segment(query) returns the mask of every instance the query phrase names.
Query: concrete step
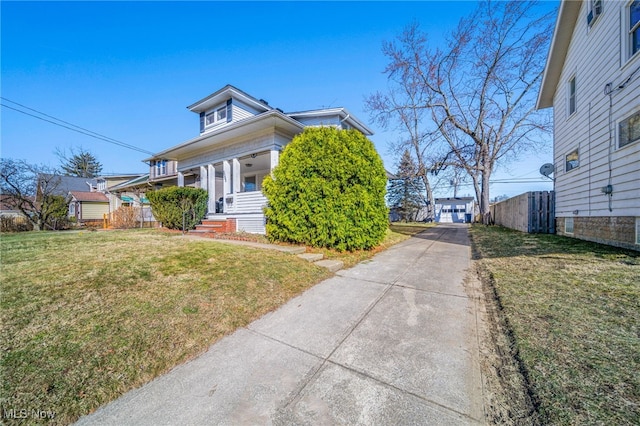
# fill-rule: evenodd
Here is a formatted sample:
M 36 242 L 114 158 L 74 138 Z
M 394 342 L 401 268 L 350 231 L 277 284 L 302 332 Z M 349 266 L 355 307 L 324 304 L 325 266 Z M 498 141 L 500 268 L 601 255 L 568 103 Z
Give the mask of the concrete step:
M 315 264 L 316 265 L 327 268 L 328 269 L 332 272 L 336 272 L 341 269 L 343 268 L 344 264 L 342 261 L 336 260 L 327 259 L 325 260 L 316 261 Z
M 322 253 L 305 253 L 301 254 L 297 254 L 299 255 L 297 256 L 309 262 L 315 262 L 323 259 L 323 257 L 324 257 Z

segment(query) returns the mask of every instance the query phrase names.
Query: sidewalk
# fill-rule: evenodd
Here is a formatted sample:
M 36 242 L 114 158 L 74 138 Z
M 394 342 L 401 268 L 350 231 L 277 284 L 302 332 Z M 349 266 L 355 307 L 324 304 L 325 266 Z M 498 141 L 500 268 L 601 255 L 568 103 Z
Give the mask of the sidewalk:
M 466 225 L 443 225 L 435 227 L 317 285 L 285 305 L 215 344 L 204 354 L 146 385 L 130 392 L 79 421 L 80 425 L 245 424 L 390 424 L 476 425 L 485 423 L 482 402 L 482 382 L 478 358 L 475 301 L 466 293 L 463 281 L 470 264 L 470 251 Z

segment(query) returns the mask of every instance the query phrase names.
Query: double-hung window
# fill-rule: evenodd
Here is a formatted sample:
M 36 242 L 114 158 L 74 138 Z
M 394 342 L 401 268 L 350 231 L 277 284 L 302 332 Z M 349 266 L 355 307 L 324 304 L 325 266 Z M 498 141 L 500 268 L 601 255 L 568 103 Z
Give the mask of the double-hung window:
M 635 55 L 640 49 L 640 0 L 634 0 L 629 4 L 628 9 L 629 22 L 628 33 L 629 57 Z

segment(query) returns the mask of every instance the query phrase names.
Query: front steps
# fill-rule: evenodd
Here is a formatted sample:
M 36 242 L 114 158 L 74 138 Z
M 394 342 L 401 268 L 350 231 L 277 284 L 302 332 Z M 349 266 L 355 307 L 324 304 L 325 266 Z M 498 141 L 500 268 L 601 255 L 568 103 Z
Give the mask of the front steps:
M 190 230 L 189 233 L 192 234 L 204 236 L 212 236 L 212 234 L 221 233 L 229 233 L 236 232 L 236 219 L 204 219 L 194 230 Z

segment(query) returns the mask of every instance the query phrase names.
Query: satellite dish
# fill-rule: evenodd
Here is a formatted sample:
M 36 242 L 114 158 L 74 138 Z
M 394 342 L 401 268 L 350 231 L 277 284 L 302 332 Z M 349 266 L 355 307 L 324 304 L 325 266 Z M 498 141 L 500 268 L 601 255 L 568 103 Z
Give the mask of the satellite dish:
M 550 163 L 544 163 L 540 168 L 540 174 L 548 178 L 550 178 L 550 176 L 553 172 L 554 174 L 554 165 Z

